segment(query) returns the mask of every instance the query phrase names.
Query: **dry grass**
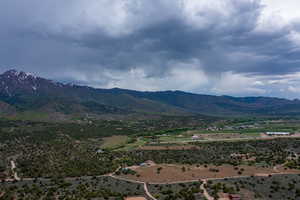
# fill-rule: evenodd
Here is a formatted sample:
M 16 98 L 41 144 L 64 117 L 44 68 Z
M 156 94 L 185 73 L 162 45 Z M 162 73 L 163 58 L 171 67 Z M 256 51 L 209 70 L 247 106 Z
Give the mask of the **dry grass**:
M 163 164 L 165 165 L 159 165 L 147 167 L 140 167 L 135 169 L 135 170 L 139 176 L 133 175 L 124 175 L 124 177 L 131 179 L 145 182 L 158 183 L 162 183 L 182 181 L 186 181 L 202 179 L 209 178 L 221 178 L 237 176 L 248 176 L 261 174 L 265 174 L 276 173 L 273 168 L 264 168 L 252 166 L 239 166 L 238 169 L 235 169 L 234 166 L 228 165 L 218 166 L 218 167 L 210 165 L 206 167 L 202 166 L 198 167 L 193 165 L 194 166 L 180 165 L 169 165 Z M 157 168 L 162 168 L 158 174 Z M 213 169 L 219 170 L 217 172 L 211 171 Z M 242 174 L 237 173 L 243 169 Z M 300 173 L 299 169 L 297 172 Z M 284 172 L 283 170 L 279 172 Z M 296 173 L 296 171 L 293 172 Z

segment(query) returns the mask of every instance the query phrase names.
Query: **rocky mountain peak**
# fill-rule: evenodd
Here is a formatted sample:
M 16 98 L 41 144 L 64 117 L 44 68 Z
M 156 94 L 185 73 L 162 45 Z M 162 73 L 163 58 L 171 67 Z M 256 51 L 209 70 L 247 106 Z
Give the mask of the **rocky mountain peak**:
M 29 73 L 24 72 L 13 69 L 7 71 L 2 74 L 0 74 L 0 93 L 3 95 L 13 96 L 17 93 L 19 93 L 23 91 L 25 92 L 29 92 L 34 93 L 39 87 L 43 81 L 44 79 L 35 76 Z
M 7 71 L 2 74 L 0 74 L 0 96 L 6 96 L 11 97 L 22 94 L 33 94 L 35 95 L 43 93 L 46 94 L 55 94 L 59 91 L 61 91 L 67 87 L 68 89 L 67 85 L 57 82 L 36 76 L 33 75 L 33 74 L 20 71 L 13 69 Z
M 2 77 L 0 78 L 14 79 L 14 78 L 20 81 L 23 81 L 27 79 L 34 79 L 38 78 L 30 73 L 27 73 L 22 71 L 14 70 L 16 69 L 12 69 L 10 70 L 9 70 L 0 75 Z

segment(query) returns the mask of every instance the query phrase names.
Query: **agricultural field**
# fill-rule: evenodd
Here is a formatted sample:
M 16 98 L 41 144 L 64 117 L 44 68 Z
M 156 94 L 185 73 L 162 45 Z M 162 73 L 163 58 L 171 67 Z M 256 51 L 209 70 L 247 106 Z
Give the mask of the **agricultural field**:
M 188 131 L 178 135 L 167 135 L 159 136 L 151 142 L 152 144 L 159 143 L 157 144 L 162 144 L 167 143 L 165 144 L 176 143 L 189 143 L 197 141 L 199 142 L 220 141 L 233 141 L 257 139 L 262 139 L 261 134 L 256 132 L 250 133 L 202 133 L 198 131 Z
M 257 140 L 261 140 L 277 138 L 300 138 L 300 133 L 296 132 L 288 132 L 292 134 L 285 136 L 268 136 L 265 134 L 269 129 L 263 129 L 257 130 L 253 129 L 254 130 L 227 131 L 226 130 L 220 131 L 213 131 L 197 130 L 193 130 L 183 131 L 179 133 L 171 134 L 156 135 L 151 137 L 145 137 L 143 138 L 147 143 L 152 145 L 157 144 L 183 144 L 195 142 L 195 141 L 200 142 L 224 141 L 234 141 Z M 283 130 L 281 129 L 275 129 L 278 130 Z

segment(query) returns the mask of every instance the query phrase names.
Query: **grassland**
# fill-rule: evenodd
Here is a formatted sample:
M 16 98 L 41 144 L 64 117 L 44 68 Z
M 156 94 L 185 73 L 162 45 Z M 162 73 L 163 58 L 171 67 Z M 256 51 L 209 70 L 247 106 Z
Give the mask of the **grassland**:
M 103 144 L 100 147 L 100 148 L 105 149 L 115 149 L 123 147 L 128 143 L 129 139 L 129 137 L 127 136 L 115 135 L 117 136 L 106 137 L 101 140 L 103 140 Z

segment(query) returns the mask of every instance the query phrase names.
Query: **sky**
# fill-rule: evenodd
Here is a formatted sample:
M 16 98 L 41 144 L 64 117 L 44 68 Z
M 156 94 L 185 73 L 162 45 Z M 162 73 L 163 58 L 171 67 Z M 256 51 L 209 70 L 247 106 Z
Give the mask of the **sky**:
M 247 96 L 273 96 L 287 98 L 300 98 L 300 0 L 294 0 L 169 0 L 70 0 L 66 1 L 58 0 L 0 0 L 0 73 L 10 69 L 14 69 L 30 72 L 36 75 L 59 81 L 68 82 L 100 88 L 111 88 L 115 87 L 145 91 L 172 90 L 180 90 L 197 93 L 220 95 Z

